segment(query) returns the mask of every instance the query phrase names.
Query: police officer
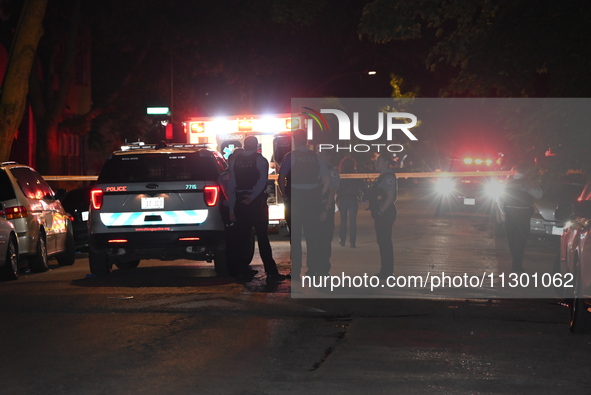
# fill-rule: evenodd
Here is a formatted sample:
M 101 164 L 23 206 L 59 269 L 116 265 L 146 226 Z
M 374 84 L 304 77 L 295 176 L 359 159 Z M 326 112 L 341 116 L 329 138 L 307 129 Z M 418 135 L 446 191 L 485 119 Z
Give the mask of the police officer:
M 369 208 L 373 218 L 377 242 L 379 247 L 381 268 L 377 276 L 383 278 L 393 275 L 394 267 L 394 255 L 392 239 L 392 228 L 397 216 L 397 210 L 395 204 L 397 197 L 397 181 L 396 176 L 392 169 L 393 162 L 391 154 L 385 153 L 381 153 L 377 158 L 375 162 L 376 169 L 380 172 L 380 176 L 376 179 L 368 191 Z
M 508 179 L 503 196 L 499 200 L 499 208 L 505 219 L 505 230 L 512 259 L 512 271 L 518 273 L 523 272 L 523 261 L 527 240 L 530 230 L 530 221 L 534 211 L 534 199 L 540 199 L 543 193 L 539 187 L 535 186 L 530 177 L 527 176 L 528 164 L 520 164 L 514 169 L 516 173 Z
M 243 150 L 244 149 L 240 147 L 235 149 L 228 158 L 228 168 L 218 176 L 218 181 L 224 198 L 221 207 L 221 212 L 222 218 L 225 224 L 225 229 L 226 251 L 228 265 L 228 274 L 231 276 L 237 276 L 237 268 L 241 259 L 246 255 L 246 251 L 241 252 L 236 249 L 236 244 L 239 236 L 236 231 L 235 223 L 230 220 L 229 215 L 229 191 L 230 169 L 236 156 L 240 155 Z M 255 270 L 252 274 L 256 274 Z
M 326 166 L 329 174 L 329 184 L 327 192 L 322 196 L 319 229 L 320 256 L 318 260 L 317 272 L 313 274 L 323 276 L 328 275 L 331 267 L 330 261 L 335 224 L 335 198 L 336 192 L 339 187 L 340 176 L 338 170 L 330 162 L 330 151 L 326 150 L 319 150 L 319 157 Z
M 312 274 L 318 271 L 318 260 L 320 256 L 318 235 L 321 212 L 321 204 L 322 196 L 328 191 L 329 181 L 328 170 L 315 151 L 308 149 L 307 144 L 307 132 L 301 128 L 292 132 L 292 136 L 294 149 L 285 155 L 279 171 L 278 184 L 281 193 L 285 200 L 286 218 L 290 218 L 291 248 L 291 260 L 292 270 L 291 274 L 299 278 L 302 267 L 302 233 L 304 234 L 307 250 L 306 256 L 308 271 Z
M 230 177 L 228 189 L 229 201 L 230 220 L 234 222 L 237 229 L 237 251 L 246 251 L 251 235 L 251 228 L 255 229 L 260 254 L 267 277 L 267 282 L 279 282 L 284 280 L 285 276 L 280 274 L 272 255 L 272 251 L 268 235 L 268 215 L 267 196 L 265 192 L 267 182 L 269 165 L 267 160 L 257 151 L 259 141 L 253 136 L 247 136 L 244 141 L 244 151 L 233 159 L 230 169 Z M 243 256 L 237 267 L 237 275 L 240 282 L 249 281 L 253 276 L 248 267 L 247 257 Z

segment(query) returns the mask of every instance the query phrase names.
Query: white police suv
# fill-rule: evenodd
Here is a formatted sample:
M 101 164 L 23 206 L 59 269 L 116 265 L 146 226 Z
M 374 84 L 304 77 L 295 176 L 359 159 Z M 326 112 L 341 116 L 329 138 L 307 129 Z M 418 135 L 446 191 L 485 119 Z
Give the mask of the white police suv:
M 223 196 L 218 180 L 219 175 L 227 168 L 226 162 L 218 152 L 197 145 L 181 144 L 168 145 L 162 143 L 157 145 L 133 144 L 113 153 L 105 163 L 99 175 L 97 183 L 91 191 L 91 201 L 89 215 L 89 261 L 91 273 L 97 275 L 109 275 L 114 264 L 120 269 L 136 269 L 141 259 L 158 259 L 163 260 L 186 259 L 213 261 L 218 275 L 226 275 L 225 225 L 222 200 Z

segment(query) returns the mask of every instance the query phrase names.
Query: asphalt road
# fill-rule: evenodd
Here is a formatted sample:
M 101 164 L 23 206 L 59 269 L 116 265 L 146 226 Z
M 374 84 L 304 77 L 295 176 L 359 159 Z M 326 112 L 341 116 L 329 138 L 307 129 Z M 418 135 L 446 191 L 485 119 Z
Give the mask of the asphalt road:
M 591 336 L 572 336 L 568 330 L 568 311 L 557 298 L 510 298 L 511 292 L 488 298 L 478 292 L 472 296 L 459 292 L 420 298 L 415 295 L 392 295 L 379 291 L 361 290 L 341 299 L 326 290 L 312 298 L 307 293 L 292 295 L 290 282 L 267 286 L 261 273 L 251 283 L 243 285 L 215 276 L 211 263 L 143 261 L 137 270 L 127 273 L 116 270 L 107 280 L 89 276 L 87 256 L 81 253 L 73 267 L 59 267 L 54 260 L 50 272 L 25 274 L 17 281 L 0 283 L 0 394 L 327 394 L 340 393 L 421 394 L 590 393 L 591 385 L 587 362 L 591 349 Z M 445 271 L 455 273 L 504 270 L 510 260 L 505 240 L 492 238 L 486 215 L 464 211 L 436 219 L 423 188 L 404 190 L 399 198 L 399 214 L 394 233 L 397 274 Z M 333 243 L 333 269 L 353 274 L 377 272 L 373 231 L 368 213 L 360 210 L 358 247 L 353 249 Z M 530 240 L 525 266 L 527 273 L 551 271 L 556 245 L 546 240 Z M 282 272 L 289 271 L 289 242 L 284 230 L 271 238 L 275 256 Z M 255 255 L 254 268 L 262 270 L 260 259 Z

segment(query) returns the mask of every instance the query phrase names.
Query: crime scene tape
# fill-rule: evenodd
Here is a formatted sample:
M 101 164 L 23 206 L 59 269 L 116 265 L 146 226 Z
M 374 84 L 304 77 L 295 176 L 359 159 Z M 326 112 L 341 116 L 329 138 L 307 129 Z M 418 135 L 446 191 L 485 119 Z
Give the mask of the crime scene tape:
M 515 174 L 515 171 L 484 171 L 480 172 L 423 172 L 401 173 L 395 173 L 398 178 L 431 178 L 454 177 L 506 177 Z M 47 181 L 93 181 L 97 180 L 98 176 L 42 176 Z M 340 179 L 374 179 L 378 177 L 380 173 L 356 173 L 352 174 L 340 174 Z M 268 177 L 269 180 L 275 180 L 278 178 L 277 174 L 270 174 Z

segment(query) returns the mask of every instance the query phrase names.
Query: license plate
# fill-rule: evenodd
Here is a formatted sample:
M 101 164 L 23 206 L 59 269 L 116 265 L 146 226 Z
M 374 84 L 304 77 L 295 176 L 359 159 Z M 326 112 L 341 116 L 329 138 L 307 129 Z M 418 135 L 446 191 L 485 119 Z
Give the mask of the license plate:
M 89 216 L 89 212 L 87 211 L 83 211 L 81 214 L 82 221 L 88 221 Z
M 474 205 L 476 204 L 476 200 L 472 198 L 465 198 L 464 201 L 464 205 Z
M 552 229 L 552 234 L 555 235 L 563 235 L 564 229 L 561 227 L 553 226 Z
M 142 197 L 141 200 L 141 209 L 160 209 L 164 208 L 164 197 Z

